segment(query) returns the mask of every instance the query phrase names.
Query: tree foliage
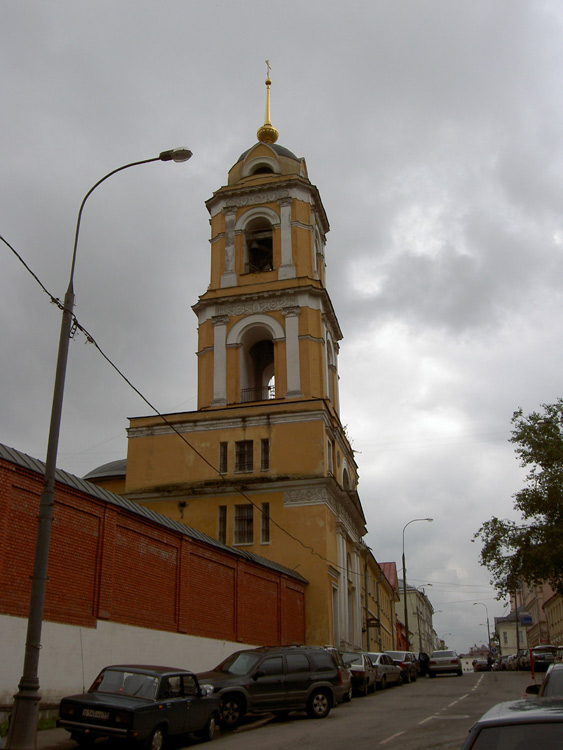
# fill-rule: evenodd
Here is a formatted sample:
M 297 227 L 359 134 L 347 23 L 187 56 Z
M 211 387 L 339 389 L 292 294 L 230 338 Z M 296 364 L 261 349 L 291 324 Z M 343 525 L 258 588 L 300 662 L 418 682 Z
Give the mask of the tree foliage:
M 555 404 L 542 404 L 542 413 L 534 412 L 525 417 L 521 408 L 514 413 L 512 420 L 513 429 L 510 441 L 516 445 L 515 451 L 522 467 L 527 469 L 526 486 L 514 495 L 514 507 L 522 516 L 521 523 L 494 517 L 484 523 L 475 535 L 474 539 L 480 538 L 483 543 L 479 561 L 492 573 L 492 583 L 498 591 L 499 598 L 511 593 L 518 587 L 518 581 L 523 580 L 530 584 L 549 582 L 555 590 L 563 595 L 563 399 L 559 399 Z

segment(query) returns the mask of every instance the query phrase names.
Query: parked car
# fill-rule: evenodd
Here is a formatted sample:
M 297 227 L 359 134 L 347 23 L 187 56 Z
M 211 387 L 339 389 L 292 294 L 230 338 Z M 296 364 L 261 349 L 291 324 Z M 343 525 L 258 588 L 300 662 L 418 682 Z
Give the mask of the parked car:
M 343 652 L 342 657 L 346 666 L 351 670 L 353 690 L 359 694 L 365 696 L 371 691 L 375 693 L 377 677 L 377 670 L 370 658 L 366 653 L 349 652 Z
M 506 662 L 506 670 L 509 671 L 516 671 L 518 668 L 518 654 L 510 654 L 507 659 Z
M 332 646 L 324 646 L 333 656 L 337 664 L 342 676 L 342 685 L 337 692 L 337 702 L 350 702 L 353 696 L 352 677 L 351 669 L 343 662 L 342 653 Z
M 529 649 L 521 649 L 518 653 L 518 669 L 523 670 L 530 670 L 530 654 Z
M 519 748 L 560 748 L 563 742 L 563 699 L 538 698 L 534 699 L 511 701 L 495 705 L 480 718 L 469 731 L 469 735 L 460 750 L 489 750 L 493 748 L 503 748 L 507 750 L 515 750 Z
M 563 663 L 555 663 L 548 668 L 542 684 L 536 683 L 527 686 L 525 693 L 528 695 L 535 695 L 539 697 L 559 697 L 563 698 Z
M 536 646 L 531 651 L 531 656 L 533 663 L 533 667 L 535 671 L 546 671 L 550 665 L 554 663 L 558 649 L 557 646 L 545 644 L 545 645 Z
M 414 653 L 402 651 L 385 651 L 393 661 L 395 665 L 400 667 L 402 682 L 405 683 L 416 681 L 418 674 L 418 668 L 416 656 Z
M 368 655 L 377 670 L 376 689 L 384 689 L 390 685 L 402 685 L 401 668 L 394 664 L 390 656 L 385 653 L 373 652 L 369 652 Z
M 445 650 L 440 650 L 438 651 L 433 651 L 429 663 L 429 676 L 432 678 L 439 674 L 455 673 L 456 675 L 461 676 L 463 672 L 461 660 L 455 651 Z
M 479 658 L 473 660 L 472 664 L 474 672 L 486 671 L 490 671 L 491 668 L 487 659 L 485 658 Z
M 493 665 L 493 671 L 506 671 L 506 665 L 509 655 L 500 655 L 496 660 Z
M 229 729 L 236 727 L 247 713 L 279 712 L 284 713 L 293 710 L 306 710 L 311 718 L 325 718 L 338 701 L 338 695 L 342 693 L 343 677 L 333 655 L 323 647 L 288 647 L 263 647 L 235 652 L 212 670 L 197 674 L 199 682 L 221 698 L 223 727 Z
M 90 746 L 97 737 L 114 738 L 128 742 L 145 742 L 148 750 L 160 750 L 168 736 L 195 733 L 205 740 L 212 739 L 221 714 L 220 700 L 201 687 L 195 674 L 181 669 L 151 666 L 113 665 L 102 670 L 87 693 L 75 695 L 63 698 L 60 705 L 58 725 L 69 731 L 72 739 L 82 746 Z

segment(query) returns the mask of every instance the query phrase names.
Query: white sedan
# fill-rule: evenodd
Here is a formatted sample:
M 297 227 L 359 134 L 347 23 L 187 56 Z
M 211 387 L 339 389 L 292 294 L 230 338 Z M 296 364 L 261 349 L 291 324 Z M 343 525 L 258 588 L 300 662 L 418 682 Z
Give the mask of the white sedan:
M 396 666 L 390 656 L 385 653 L 367 652 L 373 664 L 377 667 L 378 673 L 376 684 L 377 689 L 381 689 L 393 685 L 401 685 L 402 683 L 400 667 Z

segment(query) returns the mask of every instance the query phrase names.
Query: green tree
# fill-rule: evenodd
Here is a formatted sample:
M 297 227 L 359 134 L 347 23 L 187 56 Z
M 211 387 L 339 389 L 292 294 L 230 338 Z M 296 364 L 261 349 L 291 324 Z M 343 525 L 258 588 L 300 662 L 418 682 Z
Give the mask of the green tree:
M 492 574 L 492 583 L 498 591 L 499 599 L 511 593 L 517 588 L 518 581 L 523 580 L 530 584 L 549 582 L 559 593 L 563 593 L 563 399 L 559 399 L 555 404 L 542 404 L 542 413 L 534 412 L 525 417 L 521 408 L 513 413 L 511 442 L 517 446 L 515 450 L 521 466 L 527 469 L 526 486 L 514 495 L 514 507 L 522 516 L 521 523 L 493 517 L 482 525 L 473 539 L 481 538 L 483 545 L 479 560 Z

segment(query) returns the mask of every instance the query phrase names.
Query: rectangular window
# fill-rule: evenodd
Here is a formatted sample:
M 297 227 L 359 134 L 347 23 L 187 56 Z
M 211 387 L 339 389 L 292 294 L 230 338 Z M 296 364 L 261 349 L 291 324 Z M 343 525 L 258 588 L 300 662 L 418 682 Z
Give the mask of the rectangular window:
M 218 531 L 217 538 L 221 543 L 226 544 L 227 542 L 227 506 L 218 506 Z
M 235 472 L 253 472 L 253 441 L 249 440 L 237 441 L 235 444 Z
M 234 544 L 253 544 L 253 507 L 251 504 L 235 505 Z
M 333 444 L 331 440 L 327 440 L 327 463 L 328 473 L 333 474 Z
M 268 471 L 270 467 L 270 446 L 269 439 L 261 439 L 261 471 Z
M 219 474 L 226 474 L 228 470 L 228 442 L 219 442 Z
M 503 631 L 503 644 L 506 645 L 508 644 L 508 635 L 507 631 Z
M 270 512 L 269 503 L 262 503 L 261 508 L 261 544 L 268 544 L 270 541 Z

